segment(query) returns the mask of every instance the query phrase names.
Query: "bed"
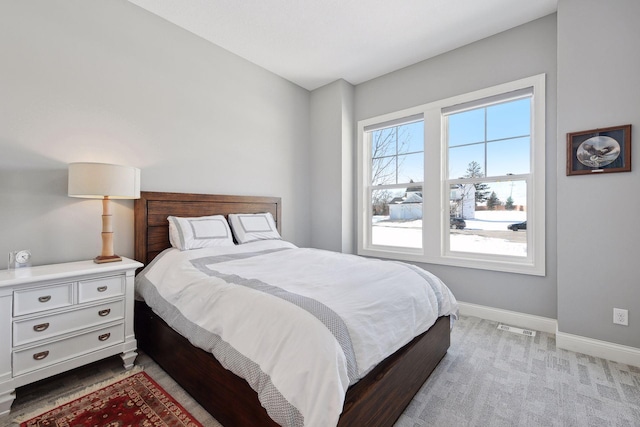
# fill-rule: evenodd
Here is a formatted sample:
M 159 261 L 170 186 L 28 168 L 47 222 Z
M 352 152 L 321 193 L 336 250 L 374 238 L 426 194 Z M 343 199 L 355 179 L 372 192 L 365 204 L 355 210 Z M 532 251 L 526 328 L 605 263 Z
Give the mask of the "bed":
M 194 346 L 165 322 L 142 301 L 136 301 L 135 318 L 136 337 L 140 348 L 149 355 L 195 399 L 224 426 L 277 426 L 259 402 L 258 395 L 246 381 L 223 367 L 213 355 Z M 450 344 L 450 316 L 441 316 L 431 327 L 377 365 L 364 377 L 348 388 L 338 426 L 392 426 L 445 354 Z M 135 259 L 148 265 L 162 252 L 170 246 L 167 216 L 194 217 L 207 215 L 252 214 L 270 212 L 279 232 L 281 228 L 281 202 L 280 198 L 153 192 L 141 192 L 141 198 L 135 201 Z

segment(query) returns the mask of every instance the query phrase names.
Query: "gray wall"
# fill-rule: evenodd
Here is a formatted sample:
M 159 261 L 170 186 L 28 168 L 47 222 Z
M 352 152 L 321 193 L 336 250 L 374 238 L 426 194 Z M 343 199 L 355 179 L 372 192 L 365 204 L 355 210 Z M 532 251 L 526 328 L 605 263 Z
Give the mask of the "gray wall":
M 283 197 L 284 237 L 300 245 L 310 244 L 309 218 L 309 92 L 123 0 L 89 2 L 81 0 L 43 1 L 25 0 L 0 3 L 0 247 L 0 268 L 5 268 L 9 250 L 30 248 L 36 264 L 88 259 L 100 253 L 101 203 L 95 200 L 73 199 L 66 196 L 67 164 L 76 161 L 96 161 L 141 167 L 143 190 L 279 196 Z M 115 201 L 114 206 L 115 251 L 120 255 L 133 256 L 133 201 Z
M 318 248 L 349 253 L 353 252 L 355 235 L 353 206 L 354 192 L 354 178 L 355 124 L 353 117 L 354 87 L 344 80 L 339 80 L 311 92 L 310 113 L 311 145 L 310 149 L 311 163 L 311 225 L 312 235 L 311 246 Z
M 598 0 L 560 0 L 558 8 L 558 137 L 557 157 L 558 217 L 558 327 L 560 331 L 640 348 L 640 288 L 638 276 L 640 229 L 637 220 L 640 209 L 640 159 L 637 144 L 640 140 L 640 24 L 640 3 L 636 0 L 620 0 L 605 2 Z M 594 176 L 565 176 L 565 133 L 632 123 L 632 172 Z M 612 307 L 629 309 L 629 327 L 612 324 Z
M 556 16 L 554 14 L 406 68 L 356 86 L 355 107 L 356 120 L 360 120 L 499 84 L 546 72 L 547 81 L 546 138 L 546 267 L 547 273 L 545 277 L 531 276 L 437 265 L 422 265 L 441 277 L 449 286 L 459 300 L 472 303 L 552 318 L 556 317 L 556 178 Z

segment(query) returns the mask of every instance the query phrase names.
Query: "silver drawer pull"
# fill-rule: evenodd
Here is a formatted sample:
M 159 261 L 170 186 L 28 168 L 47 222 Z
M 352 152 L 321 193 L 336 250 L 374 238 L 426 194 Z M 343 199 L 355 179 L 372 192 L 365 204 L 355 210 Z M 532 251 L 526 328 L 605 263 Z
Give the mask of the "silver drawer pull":
M 37 332 L 41 332 L 46 330 L 49 326 L 51 324 L 47 323 L 42 323 L 44 324 L 40 324 L 33 326 L 33 330 Z
M 98 293 L 99 292 L 103 292 L 106 291 L 108 287 L 106 286 L 101 286 L 97 288 Z
M 109 315 L 110 313 L 110 309 L 103 309 L 105 310 L 101 310 L 98 312 L 99 316 L 103 317 Z
M 36 360 L 41 360 L 45 358 L 49 355 L 49 351 L 44 351 L 42 352 L 36 353 L 33 355 L 33 359 Z
M 51 297 L 52 296 L 48 295 L 46 296 L 42 296 L 38 298 L 38 301 L 42 303 L 46 303 L 46 302 L 50 301 Z
M 110 338 L 110 333 L 105 333 L 107 334 L 103 334 L 98 337 L 99 341 L 105 341 Z

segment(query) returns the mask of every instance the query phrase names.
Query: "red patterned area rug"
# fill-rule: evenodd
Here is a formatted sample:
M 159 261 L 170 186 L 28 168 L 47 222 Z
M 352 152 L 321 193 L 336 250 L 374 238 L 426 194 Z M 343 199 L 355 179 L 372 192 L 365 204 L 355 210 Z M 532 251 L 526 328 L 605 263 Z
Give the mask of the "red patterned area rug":
M 204 427 L 160 386 L 144 372 L 139 372 L 76 398 L 38 415 L 20 423 L 20 427 L 118 427 L 130 426 L 151 427 Z

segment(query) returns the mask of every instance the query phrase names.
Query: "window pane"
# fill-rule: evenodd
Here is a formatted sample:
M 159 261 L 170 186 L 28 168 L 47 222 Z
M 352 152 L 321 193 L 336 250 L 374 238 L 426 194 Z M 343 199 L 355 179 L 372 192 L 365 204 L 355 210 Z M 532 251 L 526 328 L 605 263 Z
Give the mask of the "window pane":
M 487 174 L 484 176 L 498 176 L 510 174 L 525 174 L 530 172 L 530 137 L 525 137 L 491 142 L 487 144 Z
M 420 121 L 406 125 L 399 126 L 399 142 L 398 152 L 402 153 L 423 152 L 424 128 L 424 121 Z M 422 181 L 422 176 L 419 180 Z
M 397 183 L 402 183 L 419 182 L 423 181 L 424 159 L 423 152 L 418 153 L 398 156 L 398 170 Z
M 372 204 L 371 233 L 371 244 L 398 247 L 422 248 L 422 186 L 398 190 L 372 190 L 371 195 Z
M 449 165 L 449 179 L 455 179 L 468 176 L 468 170 L 472 162 L 476 162 L 480 167 L 480 171 L 483 175 L 478 176 L 484 176 L 484 164 L 485 154 L 484 152 L 485 144 L 476 144 L 464 146 L 449 148 L 449 157 L 448 161 Z
M 473 161 L 482 166 L 486 166 L 488 170 L 482 172 L 484 176 L 503 176 L 509 174 L 521 174 L 530 172 L 530 110 L 531 98 L 524 98 L 519 100 L 497 104 L 448 116 L 449 178 L 455 179 L 466 176 L 467 165 Z M 486 111 L 486 130 L 484 119 Z
M 530 120 L 530 106 L 531 102 L 530 98 L 527 98 L 487 107 L 487 140 L 491 140 L 516 137 L 521 136 L 529 136 L 531 131 Z
M 448 118 L 449 126 L 448 134 L 449 146 L 454 146 L 484 141 L 485 137 L 484 129 L 485 125 L 484 120 L 484 110 L 483 108 L 450 115 Z
M 372 158 L 377 158 L 385 156 L 396 155 L 396 137 L 397 127 L 393 127 L 391 128 L 387 128 L 371 132 L 372 138 Z
M 371 132 L 372 152 L 372 185 L 376 185 L 420 182 L 424 181 L 424 151 L 423 147 L 424 131 L 424 121 L 401 125 Z
M 450 189 L 450 212 L 449 247 L 452 252 L 465 252 L 496 255 L 505 255 L 523 257 L 527 257 L 527 232 L 526 228 L 527 214 L 527 191 L 525 181 L 520 180 L 495 183 L 487 183 L 456 185 L 452 185 Z
M 389 156 L 387 157 L 376 158 L 372 159 L 372 185 L 394 184 L 396 183 L 397 169 L 397 156 Z

